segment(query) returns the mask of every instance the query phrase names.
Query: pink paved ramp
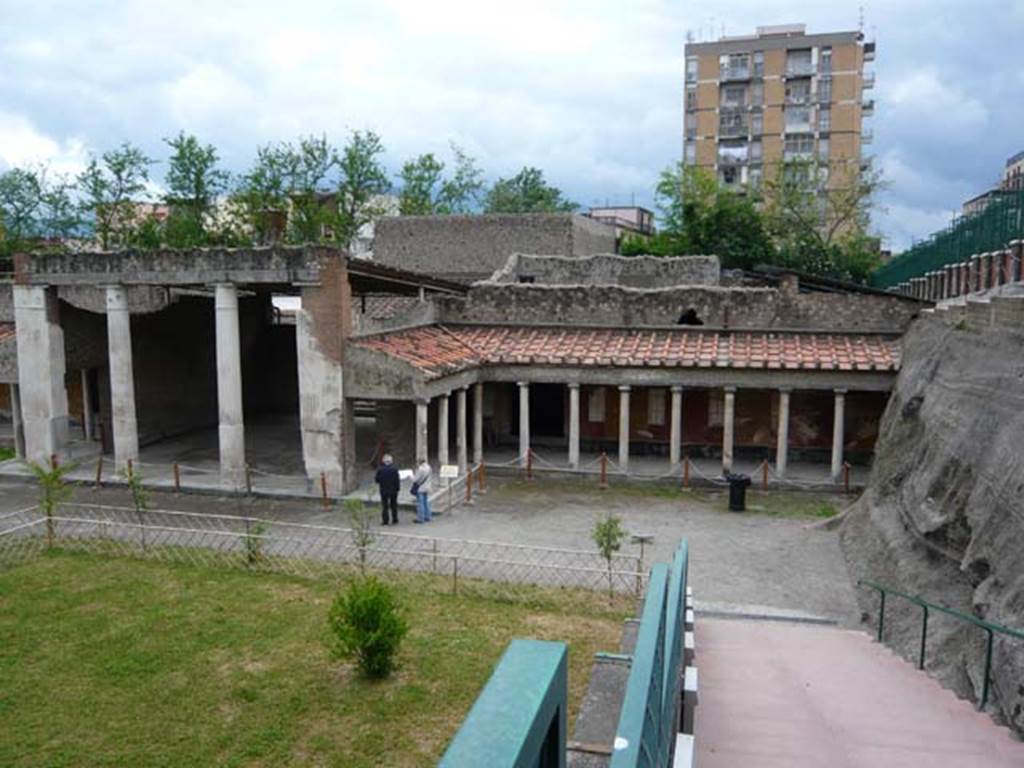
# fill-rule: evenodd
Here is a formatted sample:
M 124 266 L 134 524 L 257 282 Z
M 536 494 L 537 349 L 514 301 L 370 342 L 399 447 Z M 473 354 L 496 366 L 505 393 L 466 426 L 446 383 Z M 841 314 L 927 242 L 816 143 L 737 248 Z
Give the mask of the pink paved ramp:
M 699 704 L 696 711 L 697 767 L 702 768 L 776 767 L 869 768 L 1024 768 L 1024 745 L 992 720 L 862 632 L 781 622 L 702 619 L 696 621 L 696 664 L 699 674 Z

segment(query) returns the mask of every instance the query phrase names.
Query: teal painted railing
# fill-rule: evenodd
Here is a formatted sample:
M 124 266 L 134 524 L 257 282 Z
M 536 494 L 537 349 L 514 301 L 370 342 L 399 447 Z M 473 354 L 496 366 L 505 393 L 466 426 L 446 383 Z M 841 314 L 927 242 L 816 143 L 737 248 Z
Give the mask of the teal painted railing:
M 518 639 L 510 643 L 483 690 L 439 763 L 440 768 L 565 768 L 567 729 L 567 649 L 565 643 Z
M 664 564 L 654 565 L 651 572 L 612 754 L 609 768 L 660 768 L 671 764 L 678 719 L 679 688 L 685 621 L 685 603 L 688 560 L 688 543 L 683 539 L 674 558 L 671 570 Z
M 879 610 L 877 636 L 879 642 L 883 641 L 886 599 L 886 595 L 892 595 L 911 602 L 922 609 L 922 624 L 918 663 L 918 668 L 923 670 L 925 665 L 928 624 L 930 611 L 936 611 L 979 627 L 987 633 L 986 653 L 981 696 L 978 708 L 983 710 L 989 698 L 994 635 L 1001 634 L 1024 640 L 1024 632 L 995 623 L 986 621 L 961 611 L 927 601 L 919 596 L 911 595 L 867 579 L 859 579 L 858 585 L 870 588 L 879 593 Z

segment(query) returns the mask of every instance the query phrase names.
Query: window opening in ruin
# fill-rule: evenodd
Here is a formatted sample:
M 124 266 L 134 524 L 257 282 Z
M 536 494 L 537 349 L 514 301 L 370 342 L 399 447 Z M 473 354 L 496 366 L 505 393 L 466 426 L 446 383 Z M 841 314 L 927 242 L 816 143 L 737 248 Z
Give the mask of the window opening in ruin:
M 699 317 L 694 308 L 690 308 L 682 313 L 676 323 L 677 325 L 696 326 L 701 326 L 705 324 Z

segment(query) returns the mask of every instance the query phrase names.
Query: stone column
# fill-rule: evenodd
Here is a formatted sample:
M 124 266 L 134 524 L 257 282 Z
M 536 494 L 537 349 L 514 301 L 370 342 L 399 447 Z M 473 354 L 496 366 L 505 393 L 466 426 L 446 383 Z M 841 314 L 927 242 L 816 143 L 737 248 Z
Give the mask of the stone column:
M 673 469 L 680 464 L 681 458 L 682 432 L 682 396 L 683 390 L 682 386 L 671 386 L 670 432 L 670 464 Z
M 970 257 L 969 280 L 969 287 L 968 292 L 971 293 L 980 290 L 980 258 L 977 254 Z
M 68 439 L 68 414 L 66 390 L 64 385 L 65 367 L 64 340 L 59 318 L 59 306 L 55 289 L 44 286 L 28 286 L 15 284 L 12 289 L 15 314 L 20 403 L 25 441 L 25 459 L 46 465 L 54 453 L 60 458 L 65 458 Z
M 733 464 L 734 434 L 735 418 L 735 399 L 736 387 L 724 387 L 723 439 L 722 458 L 722 465 L 723 473 L 731 472 Z
M 519 462 L 521 467 L 526 467 L 527 463 L 527 458 L 530 447 L 529 390 L 529 382 L 522 381 L 517 383 L 519 390 Z
M 9 389 L 12 419 L 12 427 L 16 458 L 24 460 L 25 456 L 25 438 L 21 407 L 20 388 L 18 384 L 10 383 Z
M 779 390 L 779 401 L 777 435 L 776 473 L 780 478 L 784 478 L 786 473 L 788 457 L 788 441 L 790 398 L 790 391 L 787 387 Z
M 835 389 L 834 413 L 833 436 L 831 467 L 831 476 L 834 481 L 838 481 L 842 472 L 844 444 L 844 435 L 845 389 Z
M 133 371 L 133 358 L 130 315 L 127 302 L 127 294 L 124 286 L 114 285 L 107 287 L 106 298 L 111 399 L 111 415 L 115 468 L 119 472 L 126 471 L 128 460 L 138 461 L 138 440 Z
M 427 400 L 417 400 L 415 405 L 416 409 L 415 432 L 415 462 L 417 465 L 422 461 L 426 460 L 428 455 L 428 406 L 429 404 Z
M 580 387 L 579 383 L 568 383 L 569 397 L 569 429 L 568 462 L 571 469 L 579 469 L 580 447 L 580 401 L 579 397 Z
M 93 441 L 95 432 L 94 421 L 94 414 L 92 410 L 92 390 L 89 373 L 88 369 L 82 369 L 80 373 L 82 396 L 83 424 L 84 439 L 89 442 Z
M 220 464 L 222 483 L 228 488 L 242 488 L 245 478 L 245 451 L 239 318 L 237 287 L 229 283 L 220 283 L 215 285 L 215 315 Z
M 437 426 L 438 430 L 437 439 L 437 453 L 439 466 L 449 464 L 449 393 L 438 396 L 437 421 Z
M 479 382 L 474 385 L 473 438 L 474 464 L 478 466 L 483 463 L 483 406 L 484 396 L 483 383 Z
M 1022 268 L 1022 259 L 1024 259 L 1024 241 L 1018 240 L 1011 241 L 1010 247 L 1012 256 L 1011 261 L 1010 282 L 1016 282 L 1021 281 L 1024 277 L 1024 268 Z
M 620 397 L 619 420 L 619 465 L 621 470 L 624 474 L 628 474 L 629 456 L 630 422 L 630 385 L 619 386 Z
M 457 432 L 456 436 L 457 448 L 457 459 L 460 476 L 466 474 L 468 466 L 467 423 L 467 388 L 463 387 L 458 390 L 456 395 L 457 415 Z

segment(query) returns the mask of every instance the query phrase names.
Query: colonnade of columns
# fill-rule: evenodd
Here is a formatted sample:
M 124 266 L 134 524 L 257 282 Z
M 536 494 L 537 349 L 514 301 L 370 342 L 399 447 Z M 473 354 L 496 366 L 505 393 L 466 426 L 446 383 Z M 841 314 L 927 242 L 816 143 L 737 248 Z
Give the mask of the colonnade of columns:
M 460 476 L 466 474 L 469 466 L 469 429 L 468 408 L 469 386 L 454 390 L 456 405 L 455 428 L 456 448 L 456 462 Z M 451 392 L 437 396 L 437 433 L 438 443 L 437 458 L 440 465 L 450 464 L 450 438 L 449 429 Z M 474 465 L 483 462 L 483 383 L 473 384 L 472 432 Z M 415 433 L 415 458 L 417 463 L 428 459 L 429 399 L 416 400 Z
M 834 389 L 833 423 L 830 472 L 833 479 L 839 479 L 843 469 L 845 437 L 844 430 L 846 389 Z M 727 385 L 723 390 L 723 402 L 722 471 L 729 472 L 733 468 L 735 435 L 737 387 Z M 790 407 L 791 388 L 779 388 L 779 399 L 775 470 L 778 477 L 785 477 L 788 461 Z M 683 385 L 670 386 L 671 397 L 669 431 L 669 461 L 673 468 L 681 464 L 683 397 Z M 622 473 L 628 472 L 630 452 L 630 385 L 620 385 L 619 393 L 618 467 Z M 579 383 L 568 383 L 569 413 L 568 467 L 572 469 L 579 469 L 580 453 L 580 414 Z M 530 447 L 529 414 L 529 381 L 516 382 L 519 394 L 519 464 L 525 467 Z

